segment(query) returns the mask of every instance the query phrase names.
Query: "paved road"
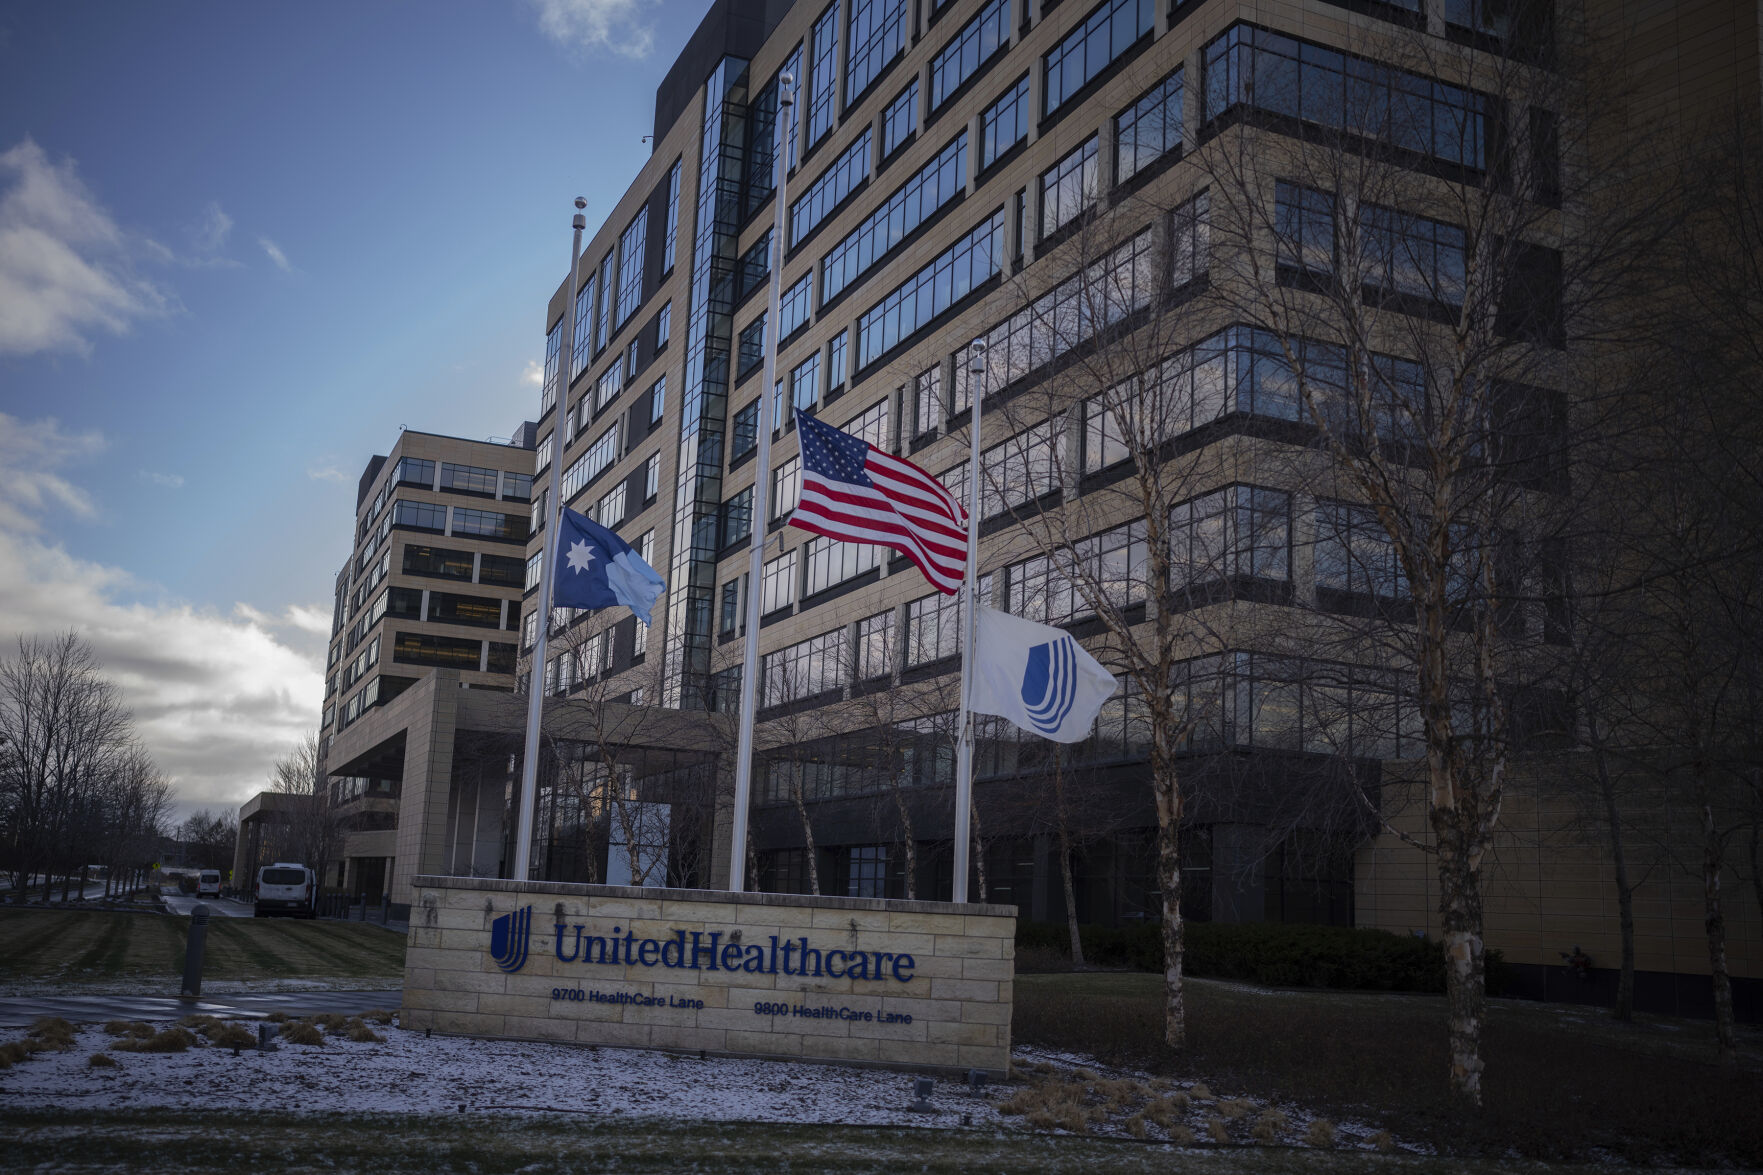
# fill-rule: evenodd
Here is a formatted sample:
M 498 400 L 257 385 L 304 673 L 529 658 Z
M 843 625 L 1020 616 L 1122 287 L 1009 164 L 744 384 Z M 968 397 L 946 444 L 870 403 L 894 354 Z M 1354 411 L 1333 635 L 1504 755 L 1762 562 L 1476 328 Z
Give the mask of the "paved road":
M 258 1020 L 276 1011 L 302 1016 L 328 1012 L 351 1015 L 377 1009 L 396 1008 L 401 1005 L 402 989 L 363 991 L 319 991 L 313 992 L 216 995 L 188 1001 L 176 997 L 124 995 L 43 996 L 0 999 L 0 1028 L 26 1028 L 39 1017 L 58 1016 L 76 1023 L 98 1023 L 113 1019 L 157 1021 L 175 1020 L 190 1014 L 208 1014 L 220 1019 Z
M 209 907 L 211 917 L 249 918 L 254 916 L 254 909 L 252 905 L 230 899 L 198 898 L 194 895 L 174 892 L 162 892 L 163 900 L 172 914 L 188 916 L 199 902 Z

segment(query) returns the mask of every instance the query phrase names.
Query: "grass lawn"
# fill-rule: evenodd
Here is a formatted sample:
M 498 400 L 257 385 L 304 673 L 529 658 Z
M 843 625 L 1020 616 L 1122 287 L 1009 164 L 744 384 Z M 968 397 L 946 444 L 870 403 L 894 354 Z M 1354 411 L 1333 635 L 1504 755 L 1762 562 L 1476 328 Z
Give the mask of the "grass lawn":
M 1763 1166 L 1763 1035 L 1754 1027 L 1741 1028 L 1741 1064 L 1723 1068 L 1715 1060 L 1711 1023 L 1644 1016 L 1636 1025 L 1617 1024 L 1599 1009 L 1492 1000 L 1484 1042 L 1484 1111 L 1466 1115 L 1452 1106 L 1446 1091 L 1446 1010 L 1442 996 L 1253 988 L 1190 978 L 1187 988 L 1189 1048 L 1180 1055 L 1162 1046 L 1162 978 L 1144 973 L 1021 974 L 1015 979 L 1014 1043 L 1090 1053 L 1102 1061 L 1172 1076 L 1203 1078 L 1217 1091 L 1291 1100 L 1323 1114 L 1377 1121 L 1405 1139 L 1424 1140 L 1454 1154 L 1518 1154 L 1545 1159 L 1587 1160 L 1607 1157 Z
M 1333 1153 L 1277 1148 L 1221 1148 L 1180 1152 L 1167 1146 L 1009 1132 L 747 1123 L 704 1124 L 595 1117 L 489 1115 L 300 1117 L 272 1112 L 245 1115 L 136 1112 L 61 1114 L 0 1111 L 0 1139 L 11 1167 L 49 1171 L 126 1170 L 134 1172 L 232 1170 L 272 1173 L 321 1169 L 439 1174 L 450 1172 L 582 1171 L 655 1172 L 715 1171 L 776 1173 L 794 1171 L 970 1173 L 974 1172 L 1168 1172 L 1186 1167 L 1214 1175 L 1323 1175 L 1352 1171 L 1468 1173 L 1549 1169 L 1540 1164 Z
M 0 911 L 0 982 L 53 981 L 77 984 L 143 980 L 177 980 L 182 974 L 189 919 L 160 913 L 25 909 Z M 321 921 L 215 918 L 209 922 L 203 980 L 294 979 L 316 977 L 402 978 L 405 936 L 370 924 Z

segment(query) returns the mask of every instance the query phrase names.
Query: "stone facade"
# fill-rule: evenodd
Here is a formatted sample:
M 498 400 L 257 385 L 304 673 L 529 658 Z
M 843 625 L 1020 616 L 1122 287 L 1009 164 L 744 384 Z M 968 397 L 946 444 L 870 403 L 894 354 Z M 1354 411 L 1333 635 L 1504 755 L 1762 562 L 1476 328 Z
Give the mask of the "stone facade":
M 403 1002 L 404 1026 L 470 1035 L 713 1052 L 956 1072 L 979 1068 L 998 1078 L 1008 1075 L 1016 910 L 1009 906 L 644 888 L 427 876 L 415 878 Z M 804 940 L 812 959 L 806 968 L 799 964 Z M 520 915 L 530 908 L 530 923 L 521 934 Z

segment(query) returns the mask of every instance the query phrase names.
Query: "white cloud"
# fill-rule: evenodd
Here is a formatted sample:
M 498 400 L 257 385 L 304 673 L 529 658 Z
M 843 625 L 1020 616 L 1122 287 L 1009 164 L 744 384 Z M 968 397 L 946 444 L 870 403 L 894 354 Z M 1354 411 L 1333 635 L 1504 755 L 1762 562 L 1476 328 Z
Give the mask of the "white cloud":
M 535 360 L 528 360 L 521 374 L 521 382 L 536 389 L 543 385 L 543 365 Z
M 89 518 L 95 511 L 88 495 L 53 471 L 58 466 L 103 449 L 98 434 L 66 434 L 53 419 L 25 422 L 0 414 L 0 658 L 11 654 L 13 636 L 75 630 L 88 640 L 135 715 L 137 730 L 161 770 L 172 780 L 181 806 L 237 804 L 261 788 L 274 759 L 303 734 L 316 726 L 323 693 L 321 633 L 329 634 L 329 609 L 296 604 L 279 619 L 243 603 L 230 616 L 182 602 L 128 602 L 124 593 L 138 594 L 142 586 L 123 569 L 81 559 L 39 538 L 36 515 L 58 507 Z
M 350 479 L 347 474 L 330 464 L 320 464 L 312 466 L 307 469 L 307 477 L 312 480 L 331 481 L 347 484 Z
M 29 137 L 0 155 L 0 325 L 0 353 L 31 354 L 48 350 L 88 351 L 95 331 L 124 334 L 136 320 L 165 313 L 172 299 L 132 271 L 129 242 L 111 216 L 87 190 L 70 158 L 56 163 Z
M 645 58 L 651 50 L 654 37 L 653 27 L 642 19 L 653 5 L 645 0 L 528 0 L 537 12 L 540 31 L 552 41 L 572 51 L 606 50 L 626 57 Z
M 202 253 L 215 254 L 225 247 L 234 224 L 233 218 L 224 211 L 217 201 L 210 201 L 203 211 L 201 219 L 191 232 L 197 249 Z
M 156 472 L 143 469 L 139 471 L 140 478 L 148 483 L 166 488 L 180 488 L 185 484 L 185 480 L 181 475 Z
M 0 528 L 31 534 L 40 528 L 36 515 L 57 507 L 82 518 L 92 518 L 96 512 L 91 496 L 56 471 L 69 461 L 100 453 L 107 444 L 99 432 L 71 434 L 63 431 L 58 421 L 51 417 L 25 422 L 0 411 Z
M 259 236 L 259 243 L 270 260 L 285 273 L 292 273 L 292 267 L 283 250 L 273 241 L 267 237 Z

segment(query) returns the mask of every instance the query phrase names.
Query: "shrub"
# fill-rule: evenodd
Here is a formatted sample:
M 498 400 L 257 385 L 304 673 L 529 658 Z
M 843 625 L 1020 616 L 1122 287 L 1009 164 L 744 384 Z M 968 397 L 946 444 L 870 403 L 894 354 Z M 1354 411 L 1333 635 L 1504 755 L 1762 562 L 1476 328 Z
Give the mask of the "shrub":
M 32 1024 L 28 1034 L 30 1039 L 46 1049 L 52 1048 L 60 1051 L 70 1051 L 74 1046 L 75 1028 L 69 1021 L 58 1017 L 41 1017 Z
M 395 1012 L 389 1009 L 377 1009 L 363 1013 L 362 1018 L 386 1026 L 392 1022 Z
M 92 1055 L 88 1060 L 88 1065 L 94 1068 L 117 1067 L 118 1063 L 115 1059 L 101 1052 Z
M 1442 947 L 1430 939 L 1399 935 L 1382 930 L 1289 923 L 1230 923 L 1188 922 L 1185 928 L 1184 968 L 1188 974 L 1269 985 L 1403 991 L 1442 992 L 1446 983 Z M 1086 960 L 1099 966 L 1161 972 L 1163 965 L 1161 927 L 1152 921 L 1125 928 L 1080 927 Z M 1067 936 L 1062 924 L 1018 923 L 1017 950 L 1063 952 Z M 1488 994 L 1498 995 L 1506 988 L 1506 971 L 1499 951 L 1487 951 Z
M 1304 1140 L 1309 1146 L 1320 1149 L 1333 1149 L 1336 1144 L 1336 1133 L 1332 1122 L 1324 1118 L 1315 1118 L 1310 1124 Z
M 306 1021 L 290 1021 L 282 1025 L 280 1035 L 292 1043 L 316 1046 L 322 1046 L 324 1042 L 322 1034 L 314 1024 Z
M 197 1038 L 185 1028 L 171 1027 L 149 1036 L 132 1035 L 114 1043 L 112 1047 L 119 1051 L 131 1052 L 162 1053 L 183 1052 L 197 1043 Z
M 206 1033 L 210 1043 L 218 1047 L 235 1049 L 254 1048 L 258 1042 L 254 1032 L 243 1025 L 233 1022 L 223 1024 L 217 1025 L 213 1031 Z
M 115 1019 L 105 1022 L 104 1031 L 112 1036 L 129 1035 L 151 1035 L 154 1030 L 146 1022 Z
M 358 1022 L 348 1029 L 346 1034 L 349 1041 L 367 1043 L 384 1043 L 386 1039 L 364 1023 Z

